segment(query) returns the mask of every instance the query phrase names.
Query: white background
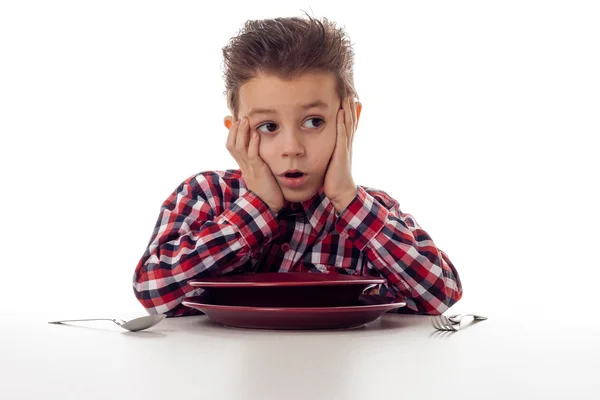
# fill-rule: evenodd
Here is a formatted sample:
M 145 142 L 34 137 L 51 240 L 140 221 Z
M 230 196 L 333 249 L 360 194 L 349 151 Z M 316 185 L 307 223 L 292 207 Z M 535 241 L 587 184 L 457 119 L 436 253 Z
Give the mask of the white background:
M 455 308 L 490 311 L 499 306 L 509 310 L 590 312 L 597 304 L 598 258 L 598 136 L 600 132 L 600 12 L 596 1 L 441 1 L 387 2 L 145 1 L 7 1 L 0 3 L 1 265 L 0 313 L 10 316 L 36 314 L 40 319 L 144 312 L 130 289 L 133 271 L 148 242 L 162 202 L 187 177 L 203 170 L 238 168 L 225 148 L 226 131 L 222 121 L 227 113 L 221 67 L 221 49 L 248 19 L 309 14 L 330 19 L 347 28 L 356 52 L 355 84 L 364 107 L 354 146 L 354 174 L 357 184 L 383 189 L 399 201 L 404 212 L 410 212 L 454 262 L 464 285 L 464 297 Z

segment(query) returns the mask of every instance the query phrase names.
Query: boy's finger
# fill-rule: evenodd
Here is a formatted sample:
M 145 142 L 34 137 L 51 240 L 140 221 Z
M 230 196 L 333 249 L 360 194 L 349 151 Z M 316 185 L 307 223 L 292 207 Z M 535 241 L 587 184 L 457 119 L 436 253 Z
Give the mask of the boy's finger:
M 355 128 L 356 130 L 357 120 L 357 115 L 356 102 L 354 98 L 352 98 L 351 105 L 352 125 L 352 131 L 354 132 Z
M 236 146 L 237 150 L 241 152 L 245 152 L 247 151 L 248 143 L 248 123 L 247 118 L 243 117 L 241 121 L 238 131 L 238 133 L 236 141 Z
M 259 146 L 260 138 L 258 133 L 255 132 L 251 134 L 251 136 L 250 141 L 248 149 L 248 158 L 253 161 L 259 158 Z
M 346 129 L 344 120 L 345 116 L 345 112 L 343 109 L 338 111 L 337 128 L 337 134 L 336 147 L 339 146 L 346 146 L 345 140 L 346 136 Z
M 353 124 L 352 117 L 351 100 L 349 96 L 346 102 L 346 106 L 344 111 L 345 119 L 346 131 L 349 137 L 351 135 L 352 131 Z
M 356 102 L 355 98 L 354 100 L 353 98 L 351 105 L 352 103 L 352 129 L 350 135 L 350 141 L 352 144 L 357 129 L 358 121 Z
M 232 124 L 232 125 L 229 131 L 226 143 L 226 148 L 231 149 L 235 148 L 236 139 L 238 126 L 239 126 L 239 120 Z

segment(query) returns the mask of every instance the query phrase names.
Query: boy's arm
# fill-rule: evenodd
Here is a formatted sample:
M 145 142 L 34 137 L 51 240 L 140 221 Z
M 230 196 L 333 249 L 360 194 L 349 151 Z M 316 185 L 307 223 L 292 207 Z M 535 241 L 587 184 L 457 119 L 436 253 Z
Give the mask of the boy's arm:
M 357 195 L 339 217 L 335 229 L 342 235 L 349 238 L 357 248 L 364 252 L 368 261 L 368 267 L 376 269 L 387 281 L 383 288 L 391 295 L 402 298 L 407 304 L 407 308 L 411 311 L 423 314 L 441 314 L 462 297 L 462 286 L 457 271 L 445 253 L 436 247 L 430 236 L 419 226 L 413 217 L 400 211 L 398 202 L 382 191 L 368 189 L 358 186 Z
M 218 196 L 222 196 L 222 189 L 217 177 L 196 176 L 185 181 L 175 190 L 163 204 L 150 241 L 135 270 L 133 282 L 133 289 L 136 296 L 149 313 L 175 316 L 198 313 L 180 304 L 185 297 L 194 295 L 193 291 L 197 289 L 186 284 L 189 280 L 205 276 L 224 275 L 251 261 L 259 249 L 279 234 L 279 225 L 274 215 L 263 201 L 250 191 L 243 194 L 218 215 L 215 210 L 220 202 Z

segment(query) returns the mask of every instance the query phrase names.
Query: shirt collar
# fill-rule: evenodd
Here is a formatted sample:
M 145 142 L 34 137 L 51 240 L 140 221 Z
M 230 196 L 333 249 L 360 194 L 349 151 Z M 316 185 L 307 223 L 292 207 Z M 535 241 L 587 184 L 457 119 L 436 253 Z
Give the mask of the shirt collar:
M 278 216 L 283 215 L 289 215 L 300 212 L 304 212 L 308 221 L 315 230 L 319 232 L 327 225 L 333 223 L 335 216 L 335 209 L 333 205 L 326 196 L 324 191 L 324 187 L 322 187 L 310 198 L 301 202 L 294 203 L 284 200 L 284 205 L 278 214 Z
M 311 198 L 301 202 L 292 203 L 284 199 L 284 205 L 277 215 L 279 216 L 290 215 L 297 213 L 301 211 L 305 213 L 306 217 L 310 224 L 317 232 L 321 232 L 323 228 L 329 229 L 335 222 L 337 216 L 335 208 L 325 194 L 323 185 Z M 247 188 L 244 180 L 241 174 L 241 170 L 236 170 L 243 186 Z

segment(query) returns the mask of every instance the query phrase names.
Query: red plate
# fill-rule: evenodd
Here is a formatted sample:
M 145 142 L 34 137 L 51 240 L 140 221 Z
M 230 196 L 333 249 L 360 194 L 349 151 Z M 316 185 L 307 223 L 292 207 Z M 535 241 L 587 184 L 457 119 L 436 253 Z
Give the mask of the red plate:
M 358 327 L 375 320 L 384 313 L 396 308 L 404 307 L 407 303 L 374 295 L 361 295 L 355 305 L 342 307 L 253 307 L 218 305 L 209 300 L 208 296 L 202 295 L 184 300 L 181 304 L 201 311 L 214 321 L 227 326 L 243 328 L 266 329 L 337 329 Z
M 287 272 L 289 273 L 262 273 L 231 275 L 190 281 L 189 285 L 204 289 L 213 304 L 261 307 L 328 307 L 353 305 L 365 290 L 386 282 L 383 278 L 348 275 L 340 274 Z

